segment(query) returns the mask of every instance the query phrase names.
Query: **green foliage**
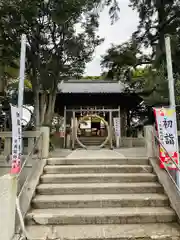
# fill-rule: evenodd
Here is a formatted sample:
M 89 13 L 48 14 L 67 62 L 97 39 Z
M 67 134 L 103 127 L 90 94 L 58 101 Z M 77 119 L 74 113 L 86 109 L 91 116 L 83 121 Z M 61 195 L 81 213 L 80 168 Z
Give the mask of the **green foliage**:
M 129 73 L 130 75 L 131 70 L 143 64 L 148 64 L 150 60 L 149 60 L 148 56 L 143 56 L 142 52 L 135 42 L 134 41 L 130 41 L 124 43 L 120 45 L 112 45 L 112 47 L 108 49 L 106 54 L 102 57 L 101 66 L 106 69 L 108 70 L 107 77 L 107 78 L 112 79 L 119 80 L 123 81 L 128 79 L 130 77 Z
M 164 42 L 165 34 L 169 34 L 172 36 L 179 36 L 180 14 L 180 6 L 179 1 L 174 0 L 168 1 L 170 0 L 157 0 L 159 1 L 153 0 L 130 0 L 130 4 L 132 8 L 138 11 L 139 15 L 140 22 L 139 23 L 138 30 L 133 34 L 133 38 L 139 43 L 139 45 L 147 47 L 151 47 L 153 52 L 152 57 L 154 61 L 154 64 L 158 67 L 165 63 L 165 46 Z M 174 44 L 173 49 L 176 48 L 176 50 L 179 48 L 178 44 Z M 175 51 L 174 54 L 177 52 Z
M 180 106 L 180 77 L 178 76 L 177 75 L 175 82 L 175 91 L 176 101 L 176 105 L 178 105 L 178 110 Z
M 116 0 L 108 1 L 104 1 L 96 0 L 92 1 L 78 0 L 59 1 L 51 0 L 48 1 L 40 0 L 15 1 L 9 0 L 8 3 L 3 2 L 0 11 L 2 17 L 0 23 L 1 42 L 4 49 L 8 49 L 10 51 L 3 55 L 3 62 L 6 56 L 13 56 L 19 51 L 20 45 L 20 37 L 22 33 L 26 34 L 28 39 L 27 60 L 27 69 L 29 74 L 34 76 L 31 79 L 42 86 L 42 88 L 47 88 L 54 87 L 54 80 L 60 79 L 64 77 L 75 75 L 78 76 L 83 73 L 86 63 L 90 61 L 95 47 L 101 43 L 103 39 L 101 39 L 96 35 L 96 31 L 99 25 L 98 22 L 100 12 L 105 6 L 109 6 L 109 13 L 112 21 L 117 20 L 117 12 L 119 8 Z M 82 30 L 79 33 L 75 30 L 78 23 Z M 50 82 L 52 83 L 50 87 Z
M 173 69 L 175 81 L 176 99 L 178 105 L 180 102 L 179 95 L 180 97 L 179 85 L 180 67 L 180 27 L 180 6 L 179 1 L 173 0 L 161 0 L 157 1 L 153 0 L 130 0 L 130 4 L 132 8 L 138 11 L 140 20 L 139 24 L 138 29 L 133 35 L 133 39 L 137 42 L 139 46 L 151 47 L 152 51 L 152 63 L 154 68 L 159 72 L 163 72 L 164 76 L 161 85 L 168 85 L 165 81 L 167 77 L 165 45 L 164 39 L 166 34 L 169 34 L 171 37 L 171 43 L 172 55 Z M 167 88 L 161 94 L 167 97 Z
M 30 0 L 16 1 L 10 0 L 7 2 L 4 1 L 1 5 L 0 14 L 2 17 L 0 21 L 1 44 L 6 53 L 3 53 L 3 60 L 11 55 L 11 58 L 19 53 L 20 43 L 20 37 L 22 33 L 26 34 L 28 39 L 27 52 L 27 68 L 28 74 L 33 75 L 31 79 L 35 85 L 40 85 L 46 89 L 52 88 L 56 85 L 58 80 L 68 76 L 78 76 L 83 73 L 86 63 L 91 60 L 95 47 L 101 43 L 103 39 L 101 39 L 96 35 L 96 31 L 99 25 L 98 22 L 100 12 L 105 6 L 109 6 L 109 12 L 112 22 L 117 19 L 117 13 L 119 10 L 116 0 L 109 1 L 104 1 L 96 0 L 92 1 L 78 0 L 59 1 L 51 0 L 47 1 L 41 0 Z M 75 30 L 78 23 L 82 30 L 79 33 Z
M 179 1 L 174 0 L 168 1 L 170 0 L 130 0 L 130 6 L 139 13 L 139 23 L 137 31 L 133 33 L 131 40 L 123 44 L 116 46 L 112 46 L 103 57 L 102 62 L 102 66 L 106 69 L 108 78 L 121 80 L 126 83 L 129 89 L 133 90 L 141 95 L 147 104 L 151 106 L 160 104 L 164 105 L 168 104 L 168 95 L 167 72 L 166 65 L 165 42 L 164 43 L 165 34 L 171 34 L 172 55 L 174 76 L 176 81 L 176 98 L 179 103 L 179 94 L 178 87 L 179 89 L 180 63 L 180 17 L 180 6 Z M 152 52 L 153 53 L 145 57 L 141 49 L 145 47 L 151 48 Z
M 14 64 L 7 65 L 3 65 L 5 64 L 0 63 L 1 64 L 0 69 L 0 77 L 1 93 L 4 95 L 6 95 L 8 90 L 8 87 L 11 81 L 18 78 L 19 72 L 19 68 L 17 64 L 16 66 L 16 64 L 12 62 Z
M 19 81 L 18 78 L 16 79 L 12 79 L 10 82 L 9 80 L 8 86 L 9 91 L 10 89 L 14 90 L 18 90 Z M 32 86 L 31 82 L 27 79 L 25 79 L 24 82 L 24 86 L 25 90 L 28 90 L 26 91 L 30 90 L 31 91 L 32 90 Z
M 84 71 L 86 63 L 90 61 L 95 48 L 103 41 L 96 33 L 99 25 L 99 14 L 105 7 L 109 7 L 109 13 L 112 23 L 117 20 L 119 8 L 116 0 L 46 0 L 10 0 L 1 2 L 0 15 L 0 43 L 1 47 L 0 52 L 2 56 L 3 64 L 8 65 L 11 59 L 18 59 L 20 51 L 20 42 L 21 34 L 25 33 L 27 37 L 27 49 L 26 72 L 31 82 L 34 95 L 34 101 L 37 109 L 36 114 L 38 119 L 39 103 L 39 91 L 44 91 L 43 95 L 48 93 L 45 103 L 43 99 L 43 105 L 47 104 L 47 108 L 42 108 L 49 113 L 46 119 L 51 119 L 50 113 L 53 112 L 58 82 L 68 77 L 80 77 Z M 77 31 L 77 26 L 80 27 L 80 31 Z M 7 58 L 7 63 L 4 62 Z
M 152 62 L 153 62 L 149 56 L 143 55 L 138 46 L 135 42 L 129 41 L 129 42 L 116 46 L 112 46 L 103 57 L 101 63 L 104 68 L 108 70 L 107 74 L 107 78 L 118 80 L 120 80 L 126 84 L 126 92 L 135 92 L 143 98 L 146 105 L 153 106 L 159 104 L 168 104 L 168 91 L 165 71 L 163 66 L 158 69 L 153 67 Z

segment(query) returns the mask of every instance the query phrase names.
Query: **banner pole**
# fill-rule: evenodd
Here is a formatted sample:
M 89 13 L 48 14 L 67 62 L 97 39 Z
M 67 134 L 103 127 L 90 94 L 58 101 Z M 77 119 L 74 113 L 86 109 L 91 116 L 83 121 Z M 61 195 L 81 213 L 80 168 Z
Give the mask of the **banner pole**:
M 18 97 L 18 107 L 21 121 L 20 122 L 20 150 L 20 157 L 22 154 L 22 123 L 23 107 L 24 89 L 25 71 L 26 53 L 26 35 L 24 34 L 22 34 L 21 39 L 21 47 L 20 64 L 20 69 L 19 80 Z
M 175 126 L 176 136 L 175 136 L 177 140 L 176 142 L 177 146 L 176 146 L 178 157 L 178 166 L 179 164 L 179 146 L 178 142 L 177 125 L 176 108 L 175 97 L 174 84 L 173 69 L 172 64 L 171 47 L 170 37 L 171 36 L 167 35 L 165 37 L 165 43 L 166 55 L 167 69 L 168 77 L 169 95 L 170 107 L 174 109 L 175 111 Z M 180 186 L 180 173 L 178 169 L 176 172 L 176 182 L 178 186 L 179 188 Z

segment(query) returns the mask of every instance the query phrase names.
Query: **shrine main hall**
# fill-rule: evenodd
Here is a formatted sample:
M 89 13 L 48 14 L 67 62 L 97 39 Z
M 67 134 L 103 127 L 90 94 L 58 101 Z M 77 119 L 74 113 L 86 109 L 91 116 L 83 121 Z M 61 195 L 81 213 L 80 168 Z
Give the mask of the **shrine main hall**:
M 111 148 L 115 147 L 117 135 L 118 135 L 119 146 L 136 143 L 142 145 L 141 141 L 133 140 L 127 137 L 127 130 L 130 125 L 130 120 L 129 113 L 133 110 L 142 102 L 142 98 L 132 91 L 128 91 L 125 85 L 119 81 L 95 80 L 70 80 L 66 81 L 62 81 L 58 86 L 58 92 L 55 107 L 55 112 L 62 116 L 64 120 L 63 127 L 64 148 L 69 147 L 73 149 L 80 147 L 85 148 L 92 145 L 93 146 L 105 147 L 106 146 Z

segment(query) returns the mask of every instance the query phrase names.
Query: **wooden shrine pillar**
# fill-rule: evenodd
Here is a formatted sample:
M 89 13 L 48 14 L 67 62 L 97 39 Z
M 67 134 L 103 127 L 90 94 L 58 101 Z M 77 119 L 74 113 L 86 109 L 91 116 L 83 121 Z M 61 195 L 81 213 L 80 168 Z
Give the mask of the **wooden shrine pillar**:
M 73 109 L 73 116 L 71 121 L 72 127 L 72 148 L 74 151 L 75 145 L 76 131 L 75 133 L 76 129 L 76 123 L 75 112 Z
M 113 149 L 113 140 L 112 142 L 113 138 L 113 129 L 112 114 L 112 110 L 110 110 L 109 113 L 109 129 L 110 133 L 109 134 L 110 138 L 109 136 L 110 149 Z

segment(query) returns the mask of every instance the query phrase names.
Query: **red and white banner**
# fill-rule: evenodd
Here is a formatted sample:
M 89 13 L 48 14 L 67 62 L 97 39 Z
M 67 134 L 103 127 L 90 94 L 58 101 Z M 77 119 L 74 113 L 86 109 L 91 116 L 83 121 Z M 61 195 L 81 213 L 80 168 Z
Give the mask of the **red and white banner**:
M 21 166 L 21 135 L 22 137 L 21 130 L 21 121 L 19 108 L 15 106 L 11 105 L 11 109 L 12 127 L 12 155 L 11 168 L 11 172 L 12 174 L 16 174 L 20 172 Z
M 177 132 L 176 117 L 176 113 L 174 108 L 154 108 L 154 112 L 156 120 L 157 131 L 158 137 L 164 148 L 161 146 L 159 146 L 159 150 L 160 166 L 161 168 L 165 168 L 165 166 L 171 169 L 176 169 L 176 167 L 173 163 L 168 155 L 168 153 L 177 164 L 179 163 L 178 140 Z M 164 149 L 165 147 L 166 151 Z

